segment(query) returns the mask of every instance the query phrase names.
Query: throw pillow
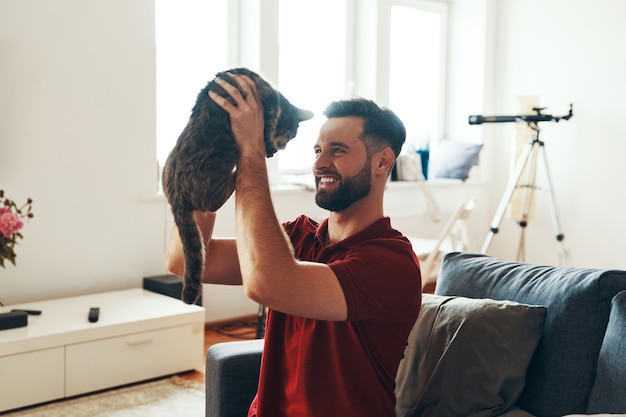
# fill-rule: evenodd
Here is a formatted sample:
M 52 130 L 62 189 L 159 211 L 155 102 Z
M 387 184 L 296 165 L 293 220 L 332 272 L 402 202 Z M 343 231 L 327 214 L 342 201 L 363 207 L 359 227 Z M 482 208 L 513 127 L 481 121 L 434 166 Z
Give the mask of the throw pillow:
M 521 397 L 516 405 L 534 415 L 543 416 L 560 416 L 576 413 L 585 413 L 596 373 L 597 361 L 609 318 L 612 297 L 626 288 L 626 271 L 568 267 L 543 266 L 494 258 L 486 255 L 459 252 L 447 254 L 443 259 L 435 294 L 515 301 L 526 304 L 539 304 L 547 307 L 547 314 L 540 341 L 528 369 L 527 382 Z
M 483 144 L 456 141 L 452 140 L 441 140 L 438 144 L 433 163 L 435 170 L 435 176 L 441 178 L 446 178 L 467 180 L 471 167 L 477 162 L 479 153 L 483 146 Z
M 524 387 L 526 371 L 538 342 L 546 313 L 545 307 L 526 305 L 514 302 L 439 296 L 424 293 L 420 315 L 411 332 L 404 359 L 400 363 L 396 379 L 396 415 L 404 417 L 414 416 L 431 417 L 459 417 L 478 416 L 485 417 L 501 415 L 515 404 Z
M 626 295 L 626 291 L 622 291 L 613 298 L 608 325 L 600 352 L 597 369 L 597 375 L 592 390 L 589 402 L 588 413 L 622 413 L 626 411 Z

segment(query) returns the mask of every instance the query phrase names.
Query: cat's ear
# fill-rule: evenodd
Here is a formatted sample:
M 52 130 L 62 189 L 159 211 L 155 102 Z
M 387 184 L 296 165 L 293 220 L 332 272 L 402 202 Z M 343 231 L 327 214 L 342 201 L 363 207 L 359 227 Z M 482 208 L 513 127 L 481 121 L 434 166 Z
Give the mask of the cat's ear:
M 300 121 L 304 121 L 309 120 L 314 117 L 314 115 L 311 111 L 300 109 L 298 109 L 298 119 L 299 117 Z

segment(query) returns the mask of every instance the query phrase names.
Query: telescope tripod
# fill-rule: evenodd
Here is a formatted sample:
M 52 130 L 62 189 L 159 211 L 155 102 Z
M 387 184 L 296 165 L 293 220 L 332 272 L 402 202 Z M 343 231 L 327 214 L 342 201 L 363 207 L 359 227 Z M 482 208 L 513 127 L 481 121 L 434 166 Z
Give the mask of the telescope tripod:
M 539 129 L 535 122 L 528 122 L 529 127 L 535 131 L 534 137 L 525 146 L 516 164 L 514 172 L 507 185 L 491 224 L 490 230 L 480 252 L 486 253 L 494 235 L 498 233 L 500 224 L 516 188 L 524 188 L 521 203 L 522 212 L 518 223 L 521 228 L 521 232 L 516 261 L 525 261 L 525 230 L 528 224 L 530 195 L 532 190 L 538 188 L 534 183 L 537 166 L 538 155 L 541 154 L 545 169 L 549 192 L 552 220 L 555 231 L 556 239 L 559 245 L 559 261 L 561 266 L 565 266 L 565 249 L 563 244 L 564 236 L 560 231 L 559 218 L 556 207 L 553 188 L 545 150 L 545 144 L 539 138 Z M 527 165 L 526 177 L 524 183 L 520 184 L 521 178 Z

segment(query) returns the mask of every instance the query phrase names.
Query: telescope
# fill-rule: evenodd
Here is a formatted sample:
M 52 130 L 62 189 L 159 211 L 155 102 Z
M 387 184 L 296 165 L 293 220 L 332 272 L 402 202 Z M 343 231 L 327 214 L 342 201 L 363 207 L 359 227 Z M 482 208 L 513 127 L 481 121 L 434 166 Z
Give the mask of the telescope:
M 521 187 L 524 191 L 521 200 L 523 211 L 518 223 L 522 230 L 517 256 L 517 261 L 522 261 L 525 253 L 524 244 L 525 229 L 527 225 L 530 207 L 528 203 L 533 201 L 533 197 L 528 194 L 529 190 L 537 188 L 534 181 L 537 167 L 537 159 L 539 152 L 543 157 L 548 184 L 549 195 L 551 200 L 552 217 L 556 232 L 556 239 L 560 246 L 560 257 L 561 265 L 564 265 L 566 253 L 563 244 L 564 235 L 560 231 L 559 220 L 554 199 L 554 194 L 548 167 L 548 163 L 545 153 L 545 145 L 539 138 L 540 129 L 537 122 L 568 120 L 573 116 L 573 107 L 570 102 L 568 115 L 557 116 L 541 113 L 546 108 L 538 107 L 533 107 L 534 114 L 507 116 L 493 116 L 469 115 L 469 125 L 478 125 L 484 123 L 526 122 L 531 129 L 535 131 L 533 139 L 529 141 L 521 152 L 515 167 L 515 170 L 508 183 L 490 227 L 489 232 L 480 253 L 486 253 L 493 237 L 499 230 L 499 225 L 512 198 L 514 191 Z M 520 182 L 523 174 L 526 178 L 525 182 Z
M 569 113 L 563 116 L 555 116 L 547 114 L 543 114 L 542 112 L 546 107 L 534 107 L 533 110 L 536 114 L 505 116 L 492 116 L 470 115 L 468 120 L 470 125 L 478 125 L 484 123 L 496 123 L 517 122 L 521 121 L 529 123 L 534 123 L 548 121 L 553 121 L 558 122 L 561 120 L 569 120 L 573 115 L 572 103 L 570 104 Z

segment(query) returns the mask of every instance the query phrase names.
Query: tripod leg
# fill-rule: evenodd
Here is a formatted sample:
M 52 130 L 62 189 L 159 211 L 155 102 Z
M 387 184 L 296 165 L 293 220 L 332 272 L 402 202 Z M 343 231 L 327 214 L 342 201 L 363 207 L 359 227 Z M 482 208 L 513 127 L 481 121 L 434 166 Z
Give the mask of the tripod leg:
M 566 254 L 565 247 L 563 242 L 564 236 L 561 232 L 559 218 L 557 210 L 553 187 L 544 146 L 542 142 L 540 149 L 543 157 L 543 158 L 547 181 L 549 189 L 550 202 L 551 206 L 551 210 L 553 225 L 556 235 L 556 239 L 558 243 L 560 248 L 559 255 L 559 262 L 561 266 L 565 266 L 565 262 Z
M 521 176 L 525 166 L 527 163 L 532 150 L 536 142 L 531 140 L 524 148 L 515 168 L 514 172 L 507 185 L 491 224 L 490 230 L 481 249 L 481 253 L 486 253 L 490 245 L 492 239 L 495 234 L 498 233 L 498 229 L 512 196 Z
M 521 231 L 516 260 L 521 262 L 525 261 L 525 227 L 522 227 Z
M 521 188 L 523 192 L 519 207 L 521 208 L 520 220 L 518 222 L 521 229 L 516 261 L 525 261 L 525 234 L 528 223 L 529 213 L 532 208 L 531 205 L 534 201 L 534 195 L 533 191 L 536 187 L 535 183 L 536 181 L 537 153 L 540 147 L 534 145 L 540 144 L 542 143 L 537 140 L 533 142 L 533 146 L 527 162 L 526 178 L 524 184 L 518 184 L 518 187 Z

